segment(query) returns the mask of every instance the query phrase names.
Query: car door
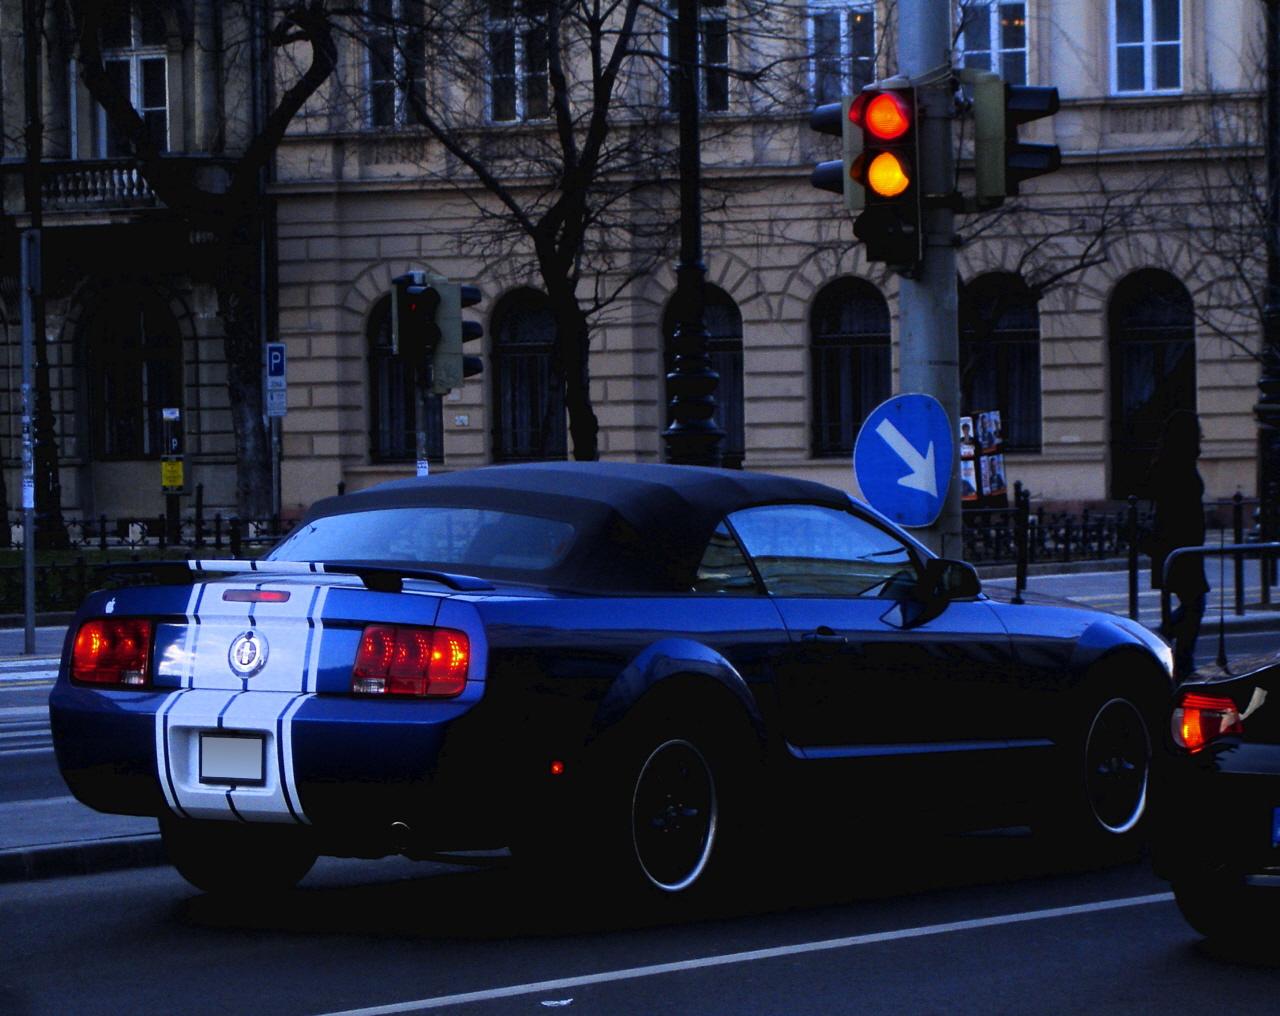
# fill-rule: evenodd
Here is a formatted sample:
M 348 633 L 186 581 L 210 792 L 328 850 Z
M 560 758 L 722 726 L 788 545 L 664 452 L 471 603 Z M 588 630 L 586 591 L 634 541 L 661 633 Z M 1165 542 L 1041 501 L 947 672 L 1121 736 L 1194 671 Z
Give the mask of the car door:
M 1026 729 L 1016 667 L 1012 666 L 1010 639 L 987 600 L 979 596 L 922 598 L 919 587 L 925 556 L 896 532 L 865 515 L 823 505 L 791 504 L 751 508 L 728 518 L 778 608 L 791 640 L 791 656 L 778 671 L 778 691 L 784 734 L 793 756 L 812 759 L 911 759 L 918 773 L 955 777 L 975 763 L 991 764 L 993 754 L 1018 746 Z

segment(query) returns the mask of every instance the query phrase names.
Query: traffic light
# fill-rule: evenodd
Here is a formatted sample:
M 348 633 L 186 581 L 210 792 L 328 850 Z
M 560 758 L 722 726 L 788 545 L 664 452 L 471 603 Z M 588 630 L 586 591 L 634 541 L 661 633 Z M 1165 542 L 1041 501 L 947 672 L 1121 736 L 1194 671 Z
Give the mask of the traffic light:
M 854 98 L 846 95 L 839 103 L 831 103 L 815 108 L 811 115 L 810 124 L 812 129 L 842 138 L 842 159 L 820 163 L 811 173 L 812 186 L 842 195 L 847 211 L 861 211 L 865 203 L 863 187 L 851 174 L 862 149 L 862 132 L 850 119 L 849 114 Z
M 436 283 L 441 297 L 436 319 L 439 326 L 440 339 L 434 350 L 431 390 L 434 394 L 443 395 L 461 386 L 464 378 L 482 373 L 483 364 L 479 356 L 463 355 L 463 343 L 483 337 L 483 327 L 479 322 L 462 319 L 462 310 L 480 302 L 483 296 L 478 288 L 441 279 Z
M 393 278 L 391 333 L 393 355 L 412 368 L 425 369 L 441 338 L 441 332 L 437 322 L 437 312 L 441 302 L 441 294 L 424 273 L 411 272 Z
M 860 151 L 848 172 L 853 182 L 863 193 L 865 207 L 854 223 L 854 235 L 865 243 L 867 260 L 886 263 L 897 270 L 912 270 L 923 259 L 922 192 L 918 176 L 920 168 L 917 91 L 914 87 L 864 89 L 851 103 L 846 118 L 860 134 Z
M 1059 108 L 1058 88 L 1008 85 L 992 72 L 962 72 L 962 80 L 972 85 L 974 117 L 974 159 L 977 205 L 981 208 L 995 207 L 1002 203 L 1005 196 L 1018 194 L 1020 181 L 1055 171 L 1061 167 L 1061 153 L 1057 145 L 1023 143 L 1018 140 L 1018 125 L 1053 115 Z

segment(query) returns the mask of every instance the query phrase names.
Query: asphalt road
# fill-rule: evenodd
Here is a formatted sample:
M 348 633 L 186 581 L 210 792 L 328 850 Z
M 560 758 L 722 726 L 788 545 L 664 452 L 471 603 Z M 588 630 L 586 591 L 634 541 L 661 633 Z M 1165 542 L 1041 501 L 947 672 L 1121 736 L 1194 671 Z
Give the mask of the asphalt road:
M 1011 1014 L 1149 1014 L 1230 1012 L 1235 1016 L 1271 1016 L 1280 990 L 1280 948 L 1226 956 L 1205 945 L 1184 923 L 1144 861 L 1098 871 L 1062 871 L 1031 838 L 967 838 L 904 846 L 864 847 L 856 853 L 806 852 L 766 859 L 759 877 L 732 902 L 677 920 L 628 911 L 603 892 L 550 885 L 517 869 L 462 870 L 404 862 L 325 861 L 293 892 L 251 904 L 229 905 L 198 894 L 166 868 L 0 886 L 0 1011 L 9 1016 L 135 1016 L 139 1013 L 181 1013 L 185 1016 L 358 1016 L 426 1012 L 503 1016 L 561 1010 L 580 1016 L 724 1016 Z M 876 843 L 864 829 L 849 842 Z

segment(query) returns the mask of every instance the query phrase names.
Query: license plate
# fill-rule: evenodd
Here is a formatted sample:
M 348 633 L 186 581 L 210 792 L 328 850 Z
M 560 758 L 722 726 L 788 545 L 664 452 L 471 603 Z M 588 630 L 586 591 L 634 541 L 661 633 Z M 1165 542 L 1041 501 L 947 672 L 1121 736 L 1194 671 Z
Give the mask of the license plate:
M 265 736 L 252 734 L 234 735 L 219 733 L 200 733 L 200 779 L 201 783 L 228 785 L 263 785 L 265 781 Z

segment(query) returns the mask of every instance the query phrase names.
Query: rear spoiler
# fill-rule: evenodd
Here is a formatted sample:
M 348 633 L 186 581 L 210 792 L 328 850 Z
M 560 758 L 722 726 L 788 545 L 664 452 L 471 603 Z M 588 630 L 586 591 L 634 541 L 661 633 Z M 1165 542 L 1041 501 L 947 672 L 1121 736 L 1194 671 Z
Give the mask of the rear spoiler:
M 489 583 L 477 577 L 385 563 L 370 563 L 355 561 L 310 562 L 208 559 L 204 560 L 142 562 L 125 562 L 101 566 L 100 572 L 105 575 L 152 575 L 154 583 L 165 585 L 189 585 L 215 574 L 259 573 L 265 575 L 337 574 L 357 576 L 368 590 L 400 593 L 406 579 L 432 581 L 458 591 L 483 591 L 495 588 Z

